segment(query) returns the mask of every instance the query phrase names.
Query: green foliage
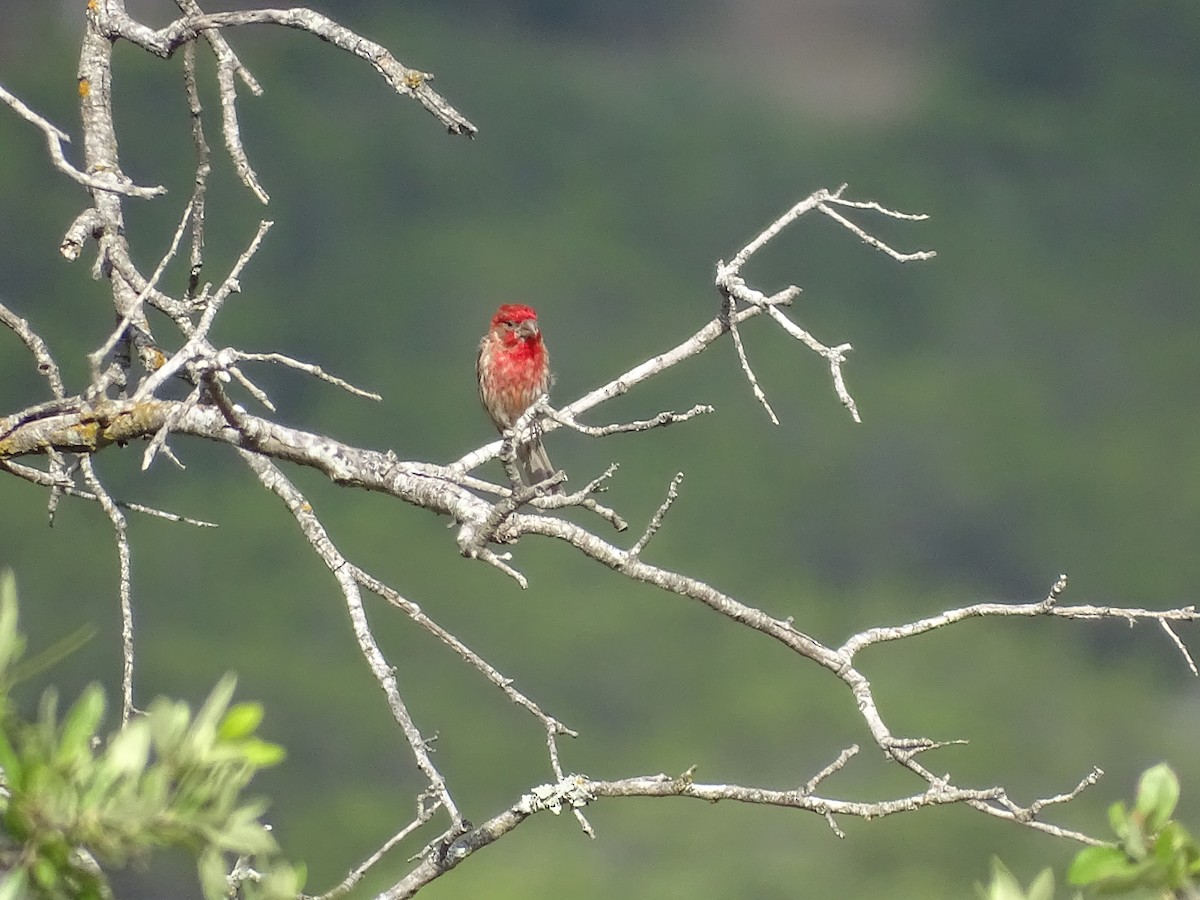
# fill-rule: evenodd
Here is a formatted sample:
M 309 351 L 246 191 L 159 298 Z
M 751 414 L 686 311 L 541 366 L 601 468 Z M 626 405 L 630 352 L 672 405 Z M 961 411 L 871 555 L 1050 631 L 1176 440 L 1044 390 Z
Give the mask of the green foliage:
M 1174 771 L 1163 762 L 1142 773 L 1132 811 L 1122 802 L 1113 803 L 1108 812 L 1109 823 L 1118 838 L 1117 844 L 1087 847 L 1076 855 L 1066 876 L 1070 884 L 1087 889 L 1089 894 L 1161 900 L 1200 897 L 1200 848 L 1187 830 L 1171 818 L 1180 797 L 1179 781 Z M 982 900 L 1052 900 L 1054 892 L 1053 874 L 1049 868 L 1040 873 L 1026 893 L 1016 879 L 998 859 L 993 859 L 993 877 L 987 888 L 976 887 Z
M 1076 856 L 1067 874 L 1071 884 L 1094 888 L 1098 893 L 1117 894 L 1144 889 L 1156 892 L 1157 896 L 1196 896 L 1200 881 L 1200 846 L 1181 824 L 1171 819 L 1180 795 L 1179 781 L 1174 771 L 1163 762 L 1142 773 L 1132 811 L 1121 801 L 1109 808 L 1109 824 L 1119 839 L 1116 845 L 1088 847 Z
M 90 684 L 62 716 L 55 690 L 43 693 L 35 721 L 22 721 L 6 695 L 25 644 L 18 631 L 16 590 L 11 572 L 0 573 L 0 761 L 5 789 L 0 795 L 0 870 L 8 873 L 0 883 L 0 900 L 29 896 L 44 898 L 110 898 L 106 869 L 121 868 L 159 848 L 180 847 L 194 853 L 205 898 L 227 898 L 238 881 L 241 897 L 267 900 L 297 896 L 304 873 L 283 860 L 275 840 L 260 819 L 266 802 L 242 798 L 242 792 L 258 769 L 280 762 L 283 749 L 254 735 L 263 715 L 259 704 L 230 704 L 236 681 L 230 674 L 221 679 L 194 717 L 187 704 L 162 698 L 103 740 L 97 734 L 107 703 L 101 687 Z
M 1015 877 L 997 857 L 992 859 L 992 880 L 986 888 L 977 884 L 977 892 L 981 900 L 1052 900 L 1054 892 L 1054 878 L 1051 869 L 1044 869 L 1034 880 L 1027 891 L 1023 890 Z

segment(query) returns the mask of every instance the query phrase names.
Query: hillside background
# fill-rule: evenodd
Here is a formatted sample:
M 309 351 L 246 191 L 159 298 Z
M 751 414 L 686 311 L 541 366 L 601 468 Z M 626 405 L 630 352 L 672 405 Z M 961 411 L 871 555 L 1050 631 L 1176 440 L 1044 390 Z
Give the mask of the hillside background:
M 204 84 L 213 157 L 207 277 L 218 282 L 263 216 L 277 223 L 218 323 L 215 341 L 303 357 L 385 396 L 377 406 L 289 372 L 262 372 L 286 421 L 407 458 L 450 461 L 491 436 L 472 383 L 474 347 L 498 301 L 520 299 L 538 307 L 559 375 L 553 399 L 563 403 L 686 336 L 717 310 L 712 268 L 795 200 L 822 186 L 932 216 L 926 223 L 858 220 L 903 250 L 936 248 L 937 260 L 901 267 L 824 220 L 803 221 L 756 258 L 746 275 L 761 288 L 804 287 L 794 315 L 826 343 L 853 342 L 847 376 L 865 421 L 856 427 L 834 398 L 823 364 L 762 320 L 744 330 L 748 348 L 783 424 L 771 427 L 725 345 L 595 413 L 601 422 L 711 402 L 717 415 L 653 434 L 597 441 L 555 432 L 550 454 L 579 483 L 619 459 L 610 499 L 634 524 L 646 521 L 677 469 L 686 472 L 681 497 L 647 560 L 693 573 L 827 641 L 975 601 L 1041 599 L 1060 571 L 1072 576 L 1067 601 L 1157 607 L 1194 603 L 1200 578 L 1200 319 L 1195 286 L 1200 280 L 1200 21 L 1191 2 L 1054 4 L 976 0 L 758 0 L 343 2 L 318 7 L 437 76 L 437 88 L 482 129 L 474 142 L 450 138 L 417 106 L 392 96 L 368 66 L 298 33 L 258 28 L 228 35 L 267 93 L 240 100 L 243 139 L 273 202 L 264 212 L 235 181 L 221 146 L 212 78 Z M 564 766 L 601 778 L 698 767 L 698 778 L 795 787 L 865 734 L 848 695 L 826 674 L 680 598 L 635 586 L 544 541 L 514 548 L 530 590 L 459 557 L 443 521 L 300 471 L 293 473 L 344 551 L 447 625 L 582 736 L 564 747 Z M 131 516 L 141 700 L 162 692 L 198 700 L 230 668 L 269 712 L 264 732 L 290 749 L 288 763 L 261 779 L 279 839 L 323 891 L 410 818 L 418 775 L 352 639 L 338 591 L 286 515 L 224 448 L 175 439 L 186 473 L 161 460 L 142 476 L 140 447 L 104 453 L 97 464 L 116 495 L 221 523 L 208 531 Z M 1005 784 L 1021 802 L 1067 789 L 1097 764 L 1107 777 L 1051 820 L 1100 834 L 1107 804 L 1130 794 L 1138 771 L 1165 757 L 1184 779 L 1183 819 L 1200 828 L 1200 688 L 1158 629 L 1054 621 L 984 621 L 875 651 L 862 661 L 890 723 L 899 734 L 970 740 L 925 761 L 966 784 Z M 842 841 L 817 816 L 649 799 L 594 806 L 595 843 L 568 818 L 535 820 L 425 891 L 436 898 L 964 898 L 997 853 L 1025 880 L 1046 863 L 1062 869 L 1077 847 L 957 808 L 843 825 Z M 0 108 L 0 300 L 32 320 L 78 389 L 111 316 L 104 287 L 56 250 L 85 196 L 49 167 L 39 132 Z M 67 500 L 47 530 L 43 490 L 0 479 L 0 564 L 15 567 L 34 647 L 88 623 L 97 637 L 51 673 L 68 697 L 97 676 L 116 696 L 120 671 L 115 552 L 98 508 Z M 438 735 L 437 760 L 469 817 L 481 821 L 548 776 L 539 729 L 409 623 L 377 603 L 369 611 L 422 729 Z M 139 182 L 168 184 L 166 200 L 126 204 L 135 260 L 152 270 L 189 195 L 193 164 L 179 67 L 118 46 L 114 81 L 125 171 Z M 78 135 L 75 75 L 83 3 L 9 0 L 0 29 L 0 82 L 60 126 Z M 867 752 L 824 788 L 847 799 L 899 796 L 917 787 Z M 47 396 L 23 346 L 0 333 L 0 409 L 11 411 Z M 172 859 L 126 881 L 122 898 L 186 896 L 187 866 Z M 432 832 L 396 850 L 360 894 L 392 881 Z M 129 2 L 152 25 L 172 19 L 173 3 Z

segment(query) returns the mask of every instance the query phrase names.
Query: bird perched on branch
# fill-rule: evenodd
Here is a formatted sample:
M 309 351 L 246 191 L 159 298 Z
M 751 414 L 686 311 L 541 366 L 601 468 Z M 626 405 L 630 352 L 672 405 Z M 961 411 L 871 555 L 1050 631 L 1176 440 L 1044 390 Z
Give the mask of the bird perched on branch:
M 485 411 L 497 429 L 502 432 L 512 426 L 541 395 L 547 393 L 552 380 L 548 356 L 538 324 L 536 310 L 525 304 L 505 304 L 500 306 L 492 318 L 490 328 L 480 342 L 477 366 L 479 397 Z M 542 443 L 540 428 L 534 422 L 526 439 L 519 441 L 515 450 L 522 477 L 532 486 L 549 478 L 556 473 Z M 562 494 L 561 485 L 555 485 L 552 492 Z

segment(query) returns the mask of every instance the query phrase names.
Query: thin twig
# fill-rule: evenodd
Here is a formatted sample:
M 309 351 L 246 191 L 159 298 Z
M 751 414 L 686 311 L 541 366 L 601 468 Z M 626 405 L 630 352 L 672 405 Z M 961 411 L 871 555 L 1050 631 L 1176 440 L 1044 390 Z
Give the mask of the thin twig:
M 305 31 L 369 62 L 398 94 L 412 97 L 439 120 L 451 134 L 474 136 L 478 129 L 429 86 L 433 75 L 404 66 L 384 47 L 358 34 L 327 17 L 310 9 L 294 8 L 290 9 L 266 9 L 220 12 L 179 19 L 156 31 L 136 22 L 126 15 L 116 15 L 110 11 L 103 24 L 108 33 L 114 34 L 163 57 L 171 56 L 178 48 L 207 30 L 256 24 L 273 24 Z
M 767 414 L 772 424 L 778 426 L 780 422 L 760 385 L 747 357 L 739 327 L 731 322 L 730 333 L 742 369 L 748 380 L 755 398 L 760 402 Z
M 270 198 L 250 162 L 241 138 L 236 106 L 236 90 L 233 69 L 219 60 L 217 73 L 222 116 L 222 132 L 224 136 L 226 148 L 234 164 L 235 170 L 240 180 L 263 205 L 269 204 Z
M 411 619 L 456 653 L 466 662 L 482 674 L 486 680 L 501 690 L 511 702 L 527 711 L 538 719 L 547 730 L 574 737 L 577 733 L 543 711 L 536 703 L 514 688 L 512 679 L 504 676 L 481 656 L 467 646 L 453 634 L 433 620 L 416 605 L 382 582 L 353 565 L 352 570 L 359 583 L 405 613 Z
M 853 348 L 848 342 L 834 347 L 827 347 L 804 329 L 794 323 L 778 307 L 772 306 L 768 310 L 772 318 L 777 322 L 792 336 L 803 343 L 826 360 L 830 368 L 836 394 L 843 405 L 847 408 L 856 424 L 861 424 L 861 418 L 855 401 L 846 388 L 841 366 L 845 359 L 845 354 Z
M 421 806 L 417 818 L 389 838 L 386 842 L 346 876 L 338 885 L 319 895 L 301 895 L 303 900 L 334 900 L 348 893 L 364 876 L 374 866 L 395 846 L 420 827 L 429 821 L 440 804 L 435 804 L 429 807 Z
M 828 203 L 822 202 L 818 206 L 821 212 L 833 219 L 856 235 L 864 242 L 890 256 L 898 262 L 923 261 L 936 257 L 936 251 L 921 251 L 905 253 L 896 250 L 886 243 L 870 234 L 831 208 Z M 894 218 L 921 219 L 928 217 L 902 214 L 886 210 L 875 204 L 869 207 L 881 211 Z M 849 206 L 862 206 L 862 204 L 846 202 L 831 198 L 829 202 L 839 202 Z
M 1194 676 L 1200 677 L 1200 673 L 1190 653 L 1185 645 L 1178 635 L 1164 618 L 1159 618 L 1158 622 L 1160 626 L 1165 632 L 1184 658 L 1188 667 Z
M 807 781 L 801 791 L 806 795 L 811 795 L 822 782 L 833 774 L 842 769 L 859 751 L 859 746 L 855 744 L 841 751 L 836 759 Z
M 191 123 L 191 130 L 196 160 L 196 170 L 192 195 L 191 240 L 189 276 L 185 299 L 194 300 L 196 296 L 203 264 L 204 235 L 207 183 L 211 170 L 210 151 L 204 132 L 201 106 L 196 78 L 196 42 L 189 42 L 184 49 L 184 85 Z M 176 0 L 183 7 L 195 7 L 195 11 L 200 12 L 194 0 Z M 218 33 L 210 32 L 206 36 L 210 37 L 210 46 L 216 41 L 225 44 Z
M 893 218 L 911 220 L 923 220 L 925 215 L 900 213 L 886 208 L 873 201 L 852 201 L 841 198 L 846 185 L 842 184 L 834 193 L 822 188 L 797 203 L 769 225 L 735 255 L 729 264 L 718 262 L 715 282 L 725 299 L 728 311 L 733 311 L 736 299 L 753 306 L 766 306 L 774 319 L 790 333 L 825 358 L 829 365 L 836 394 L 857 424 L 861 422 L 856 403 L 846 387 L 841 366 L 851 346 L 847 342 L 831 349 L 786 317 L 778 307 L 791 301 L 800 290 L 793 286 L 770 299 L 747 286 L 740 273 L 749 258 L 800 216 L 817 209 L 829 216 L 867 243 L 901 262 L 929 259 L 936 255 L 932 250 L 902 254 L 868 233 L 833 209 L 832 204 L 874 211 Z M 730 317 L 730 329 L 740 363 L 756 397 L 766 408 L 773 422 L 777 421 L 751 369 L 734 317 Z
M 69 479 L 57 478 L 53 474 L 10 460 L 0 460 L 0 468 L 14 475 L 37 485 L 54 489 L 64 495 L 98 503 L 100 498 L 94 493 L 75 487 Z M 113 498 L 113 501 L 119 508 L 163 519 L 167 521 L 187 524 L 199 527 L 214 528 L 218 527 L 217 523 L 207 521 L 169 512 L 134 502 Z
M 139 291 L 134 302 L 128 309 L 114 330 L 100 347 L 88 356 L 93 384 L 98 383 L 101 377 L 100 367 L 103 360 L 113 349 L 132 323 L 144 316 L 143 305 L 147 297 L 155 288 L 166 267 L 176 254 L 184 232 L 190 222 L 193 210 L 193 200 L 189 200 L 182 213 L 177 227 L 167 250 L 161 259 L 146 285 Z
M 678 496 L 678 487 L 684 477 L 682 472 L 678 472 L 672 479 L 669 485 L 666 497 L 653 516 L 642 534 L 634 545 L 627 551 L 626 558 L 630 561 L 638 560 L 643 549 L 662 526 L 665 516 Z
M 1052 805 L 1064 804 L 1073 800 L 1089 787 L 1094 786 L 1104 774 L 1103 770 L 1094 766 L 1090 773 L 1082 779 L 1074 789 L 1068 792 L 1033 801 L 1026 810 L 1016 810 L 1025 813 L 1031 819 L 1037 816 L 1043 808 Z
M 635 420 L 628 422 L 610 424 L 605 426 L 591 426 L 581 423 L 567 412 L 554 410 L 548 406 L 543 399 L 537 406 L 549 419 L 578 432 L 595 437 L 603 437 L 621 433 L 635 433 L 679 423 L 685 422 L 699 415 L 710 414 L 714 411 L 711 405 L 699 404 L 682 413 L 664 411 L 649 419 Z
M 388 664 L 371 631 L 362 602 L 361 593 L 353 569 L 331 541 L 309 502 L 268 458 L 248 450 L 238 450 L 239 454 L 265 487 L 281 499 L 297 521 L 310 545 L 330 570 L 342 590 L 350 615 L 355 637 L 372 672 L 387 698 L 388 706 L 406 738 L 418 767 L 429 782 L 439 801 L 450 816 L 455 830 L 462 830 L 462 817 L 441 774 L 430 757 L 426 740 L 419 732 L 400 693 L 394 668 Z
M 381 395 L 375 392 L 365 390 L 357 387 L 343 379 L 328 373 L 319 365 L 301 362 L 293 358 L 277 352 L 267 353 L 251 353 L 239 351 L 233 351 L 233 357 L 239 361 L 259 361 L 272 362 L 301 371 L 341 388 L 354 395 L 377 401 L 382 401 Z
M 80 184 L 93 190 L 106 191 L 138 198 L 151 198 L 166 193 L 166 188 L 160 185 L 152 187 L 137 186 L 127 179 L 120 180 L 107 173 L 88 174 L 77 169 L 66 160 L 62 145 L 71 141 L 67 134 L 33 111 L 18 98 L 0 85 L 0 99 L 6 103 L 20 116 L 40 128 L 45 135 L 48 152 L 54 167 Z
M 1071 619 L 1121 618 L 1131 622 L 1146 619 L 1163 623 L 1200 620 L 1200 612 L 1193 606 L 1170 610 L 1156 611 L 1144 609 L 1086 605 L 1068 606 L 1057 606 L 1059 592 L 1052 592 L 1045 600 L 1034 603 L 1016 604 L 994 603 L 981 603 L 950 610 L 906 624 L 868 629 L 847 639 L 837 652 L 851 659 L 863 648 L 874 644 L 912 637 L 971 618 L 1018 616 L 1024 617 L 1053 616 Z M 1176 643 L 1192 669 L 1191 657 L 1180 642 Z M 1168 629 L 1168 635 L 1177 641 L 1177 636 Z
M 510 553 L 498 554 L 485 546 L 478 550 L 474 557 L 493 566 L 517 582 L 523 590 L 528 589 L 528 581 L 523 574 L 508 564 L 508 560 L 512 558 Z
M 221 64 L 232 68 L 247 87 L 256 96 L 263 95 L 263 89 L 252 74 L 241 62 L 220 32 L 216 30 L 206 30 L 203 35 Z M 203 11 L 195 0 L 176 0 L 176 4 L 184 14 L 196 16 L 203 15 Z
M 247 247 L 238 258 L 219 288 L 211 297 L 192 333 L 185 344 L 143 381 L 133 395 L 134 399 L 142 399 L 150 396 L 169 378 L 208 347 L 207 335 L 218 312 L 231 294 L 240 290 L 239 275 L 257 251 L 263 239 L 274 223 L 265 220 L 260 222 L 257 231 Z
M 80 456 L 80 466 L 83 477 L 109 519 L 114 531 L 118 553 L 123 667 L 122 672 L 122 724 L 127 723 L 135 710 L 133 701 L 134 649 L 134 632 L 131 593 L 131 576 L 130 551 L 125 518 L 102 484 L 95 472 L 90 455 Z
M 567 777 L 564 773 L 560 762 L 557 741 L 557 732 L 552 728 L 548 727 L 546 731 L 546 742 L 552 769 L 559 783 L 566 781 Z M 582 811 L 582 806 L 571 803 L 572 812 L 584 833 L 594 840 L 596 836 L 595 830 Z M 578 776 L 572 776 L 572 781 L 578 784 Z
M 174 425 L 191 409 L 199 403 L 201 395 L 201 386 L 197 385 L 183 402 L 175 407 L 155 433 L 147 445 L 143 455 L 141 466 L 142 471 L 147 471 L 160 450 L 164 450 L 164 455 L 169 452 L 166 442 Z M 179 463 L 181 469 L 186 468 Z
M 628 523 L 614 510 L 598 502 L 591 494 L 607 489 L 603 485 L 617 470 L 619 464 L 612 462 L 603 473 L 590 481 L 579 491 L 563 494 L 546 494 L 533 498 L 530 503 L 540 509 L 553 510 L 571 507 L 579 507 L 594 513 L 610 524 L 619 532 L 628 529 Z M 563 422 L 569 427 L 574 427 L 577 423 Z M 495 490 L 490 492 L 497 493 L 503 491 Z
M 52 392 L 57 399 L 65 398 L 65 391 L 59 368 L 43 339 L 33 330 L 28 321 L 10 310 L 0 302 L 0 322 L 12 330 L 31 352 L 34 357 L 38 372 L 47 378 Z

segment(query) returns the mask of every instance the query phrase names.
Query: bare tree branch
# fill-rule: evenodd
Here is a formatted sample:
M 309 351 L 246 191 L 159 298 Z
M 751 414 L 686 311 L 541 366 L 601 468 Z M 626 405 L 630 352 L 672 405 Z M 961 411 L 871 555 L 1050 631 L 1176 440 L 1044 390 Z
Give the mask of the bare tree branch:
M 382 397 L 377 393 L 359 388 L 341 378 L 328 373 L 320 366 L 300 361 L 281 353 L 251 353 L 227 349 L 217 356 L 223 368 L 228 368 L 239 361 L 260 361 L 271 362 L 304 372 L 338 387 L 356 396 L 381 402 Z
M 134 652 L 134 633 L 131 591 L 130 549 L 125 518 L 102 485 L 93 468 L 91 456 L 85 453 L 80 459 L 81 469 L 86 482 L 112 524 L 114 530 L 119 562 L 119 586 L 121 621 L 123 669 L 122 674 L 122 722 L 126 724 L 135 710 L 133 700 Z
M 420 827 L 430 820 L 437 809 L 437 805 L 429 807 L 423 806 L 414 820 L 399 830 L 378 849 L 347 875 L 338 885 L 319 895 L 303 895 L 303 900 L 334 900 L 346 894 L 358 884 L 368 871 L 382 859 L 388 852 Z
M 309 503 L 273 463 L 262 455 L 242 449 L 241 456 L 263 485 L 283 501 L 304 532 L 309 543 L 328 567 L 341 588 L 347 604 L 355 636 L 374 676 L 385 693 L 389 707 L 407 739 L 418 767 L 428 780 L 439 802 L 452 818 L 452 830 L 463 831 L 462 818 L 441 774 L 430 759 L 426 739 L 420 734 L 401 696 L 394 668 L 388 664 L 376 642 L 367 621 L 358 583 L 344 558 L 332 543 Z
M 51 355 L 45 342 L 32 328 L 27 320 L 19 316 L 0 303 L 0 322 L 13 331 L 34 356 L 38 372 L 47 378 L 54 396 L 60 399 L 65 396 L 65 390 L 58 365 Z
M 651 538 L 655 535 L 662 525 L 666 514 L 678 496 L 678 488 L 683 479 L 683 472 L 678 472 L 673 478 L 668 488 L 666 498 L 653 515 L 642 534 L 632 547 L 627 552 L 627 560 L 636 561 Z
M 580 433 L 594 437 L 603 437 L 619 433 L 634 433 L 684 422 L 698 415 L 710 414 L 714 411 L 712 406 L 699 404 L 682 413 L 664 411 L 651 418 L 622 423 L 616 423 L 604 426 L 589 426 L 579 422 L 568 414 L 559 412 L 549 407 L 543 400 L 540 405 L 535 405 L 531 410 L 541 413 L 562 425 Z
M 136 297 L 106 341 L 88 357 L 94 385 L 101 381 L 101 366 L 104 359 L 116 346 L 136 319 L 144 317 L 143 305 L 147 296 L 152 293 L 170 261 L 174 258 L 185 230 L 190 222 L 194 207 L 190 200 L 184 210 L 169 246 L 148 282 L 139 289 Z
M 349 891 L 392 848 L 443 812 L 448 820 L 404 876 L 379 896 L 408 897 L 538 812 L 571 810 L 585 834 L 595 834 L 582 810 L 601 797 L 677 797 L 783 807 L 820 815 L 839 836 L 839 816 L 871 818 L 955 803 L 1046 833 L 1090 844 L 1096 839 L 1039 819 L 1044 809 L 1071 801 L 1103 774 L 1094 767 L 1073 789 L 1021 805 L 1001 786 L 970 787 L 925 766 L 924 755 L 964 741 L 895 734 L 857 660 L 863 650 L 977 618 L 1013 616 L 1156 621 L 1195 674 L 1197 665 L 1173 625 L 1200 618 L 1193 606 L 1161 611 L 1085 605 L 1060 606 L 1064 575 L 1040 603 L 969 605 L 905 624 L 866 629 L 833 647 L 706 581 L 647 562 L 642 557 L 679 495 L 682 472 L 671 480 L 664 499 L 639 536 L 625 547 L 557 514 L 580 506 L 623 531 L 626 520 L 594 499 L 617 470 L 615 464 L 574 494 L 549 492 L 567 478 L 561 471 L 539 485 L 522 485 L 513 468 L 514 446 L 531 430 L 552 431 L 562 425 L 592 437 L 647 431 L 713 412 L 705 403 L 623 423 L 595 426 L 580 423 L 580 415 L 705 351 L 728 333 L 742 373 L 773 424 L 779 420 L 755 372 L 742 334 L 747 322 L 761 314 L 827 362 L 834 392 L 856 423 L 861 417 L 842 373 L 850 343 L 827 345 L 802 326 L 789 306 L 801 291 L 794 285 L 769 296 L 749 284 L 742 271 L 758 251 L 804 214 L 819 211 L 871 247 L 900 262 L 930 259 L 933 251 L 900 252 L 847 217 L 861 212 L 912 222 L 925 217 L 842 196 L 845 189 L 815 191 L 779 216 L 715 271 L 718 312 L 689 337 L 556 410 L 543 396 L 502 437 L 446 465 L 399 459 L 394 452 L 355 447 L 318 432 L 292 428 L 243 408 L 241 388 L 273 414 L 273 401 L 241 369 L 245 362 L 273 362 L 377 401 L 377 395 L 281 352 L 261 353 L 213 346 L 208 335 L 272 224 L 263 220 L 226 276 L 215 286 L 201 283 L 210 160 L 195 72 L 201 36 L 216 60 L 222 134 L 239 179 L 264 204 L 269 199 L 241 143 L 236 81 L 257 95 L 261 88 L 230 46 L 222 29 L 263 23 L 303 30 L 371 63 L 396 93 L 414 98 L 454 134 L 474 135 L 476 128 L 429 87 L 432 76 L 400 64 L 386 48 L 309 9 L 267 9 L 204 14 L 196 0 L 175 0 L 183 16 L 158 30 L 132 19 L 121 0 L 90 0 L 81 51 L 79 82 L 86 175 L 66 162 L 61 147 L 67 136 L 0 87 L 0 99 L 44 132 L 54 165 L 91 190 L 91 204 L 70 224 L 59 250 L 70 260 L 96 241 L 95 273 L 107 281 L 117 325 L 90 357 L 90 379 L 70 395 L 45 344 L 27 322 L 0 304 L 0 320 L 27 346 L 55 399 L 33 403 L 0 419 L 0 470 L 49 489 L 51 510 L 64 494 L 99 502 L 112 526 L 118 557 L 123 663 L 123 720 L 133 715 L 134 639 L 129 537 L 122 507 L 164 516 L 160 511 L 113 500 L 98 477 L 92 458 L 114 444 L 144 441 L 143 468 L 160 452 L 174 459 L 168 439 L 187 437 L 232 446 L 265 488 L 280 499 L 296 521 L 306 544 L 332 574 L 347 608 L 352 634 L 427 785 L 417 800 L 417 815 L 320 899 L 333 900 Z M 508 548 L 527 536 L 551 538 L 629 580 L 659 587 L 762 635 L 838 679 L 883 757 L 917 778 L 907 795 L 873 802 L 818 796 L 815 792 L 857 757 L 855 744 L 811 777 L 784 788 L 695 781 L 695 771 L 604 780 L 564 772 L 557 737 L 575 733 L 514 686 L 513 681 L 392 587 L 367 574 L 340 551 L 312 506 L 279 466 L 287 462 L 316 469 L 336 484 L 377 492 L 449 519 L 460 554 L 488 564 L 527 588 L 529 582 Z M 537 785 L 477 828 L 465 819 L 406 703 L 400 679 L 375 639 L 361 594 L 366 589 L 434 636 L 541 727 L 553 782 Z M 132 261 L 122 206 L 125 196 L 154 196 L 161 188 L 137 188 L 121 169 L 112 109 L 112 47 L 123 40 L 165 59 L 183 47 L 184 94 L 191 120 L 196 175 L 172 240 L 148 279 Z M 191 242 L 187 287 L 176 297 L 162 284 L 188 230 Z M 507 487 L 470 473 L 497 455 L 510 473 Z M 147 314 L 161 313 L 175 336 L 159 345 Z M 176 378 L 188 385 L 186 399 L 174 399 L 163 389 Z M 48 472 L 15 461 L 32 454 L 48 456 Z M 75 454 L 86 491 L 76 486 L 68 454 Z
M 700 784 L 693 781 L 693 769 L 679 776 L 657 775 L 633 777 L 608 781 L 590 779 L 582 775 L 570 775 L 555 784 L 540 785 L 520 797 L 514 804 L 472 830 L 435 848 L 407 875 L 390 888 L 378 894 L 376 900 L 405 900 L 470 856 L 503 837 L 536 813 L 549 811 L 557 815 L 565 808 L 577 810 L 601 798 L 656 797 L 686 797 L 712 803 L 723 801 L 798 809 L 817 813 L 830 821 L 836 816 L 874 819 L 940 805 L 999 803 L 1011 809 L 1013 818 L 1037 808 L 1072 798 L 1095 779 L 1088 775 L 1071 794 L 1040 800 L 1023 809 L 1010 801 L 1002 788 L 975 790 L 956 788 L 943 783 L 932 784 L 925 792 L 891 800 L 868 802 L 849 801 L 814 796 L 809 789 L 780 790 L 729 784 Z M 1096 846 L 1103 842 L 1077 832 L 1046 826 L 1045 831 Z
M 0 99 L 9 105 L 18 115 L 40 128 L 45 134 L 48 151 L 55 168 L 80 184 L 93 190 L 110 192 L 141 198 L 150 198 L 166 193 L 166 188 L 162 186 L 146 187 L 137 186 L 127 179 L 115 179 L 102 174 L 91 175 L 78 170 L 67 161 L 61 144 L 70 142 L 70 136 L 33 111 L 24 103 L 0 85 Z
M 473 136 L 478 129 L 430 87 L 431 74 L 408 68 L 397 61 L 388 50 L 317 12 L 306 8 L 246 10 L 187 16 L 155 31 L 130 18 L 117 0 L 98 0 L 99 29 L 110 38 L 121 37 L 159 56 L 168 57 L 180 47 L 208 30 L 257 24 L 278 25 L 305 31 L 369 62 L 398 94 L 412 97 L 441 122 L 450 133 Z M 226 115 L 227 134 L 236 117 Z M 223 84 L 223 95 L 231 90 L 231 80 L 228 88 Z M 188 3 L 189 9 L 198 7 Z
M 1195 667 L 1188 652 L 1167 624 L 1173 621 L 1197 621 L 1200 617 L 1194 605 L 1171 610 L 1157 611 L 1135 608 L 1084 605 L 1060 607 L 1057 602 L 1067 586 L 1067 576 L 1061 574 L 1046 598 L 1040 602 L 1023 604 L 982 603 L 945 611 L 937 615 L 899 626 L 873 628 L 852 636 L 837 651 L 852 659 L 861 649 L 874 644 L 908 638 L 972 618 L 1014 616 L 1032 617 L 1039 616 L 1053 616 L 1072 619 L 1124 619 L 1131 625 L 1140 620 L 1146 619 L 1159 622 L 1182 654 L 1190 669 L 1196 674 Z
M 65 495 L 99 503 L 100 498 L 94 493 L 74 487 L 70 478 L 56 478 L 53 474 L 9 460 L 2 460 L 0 464 L 0 469 L 39 486 L 53 488 Z M 210 528 L 219 527 L 215 523 L 161 510 L 135 502 L 112 498 L 118 508 L 140 513 L 173 522 L 183 523 L 199 527 Z

